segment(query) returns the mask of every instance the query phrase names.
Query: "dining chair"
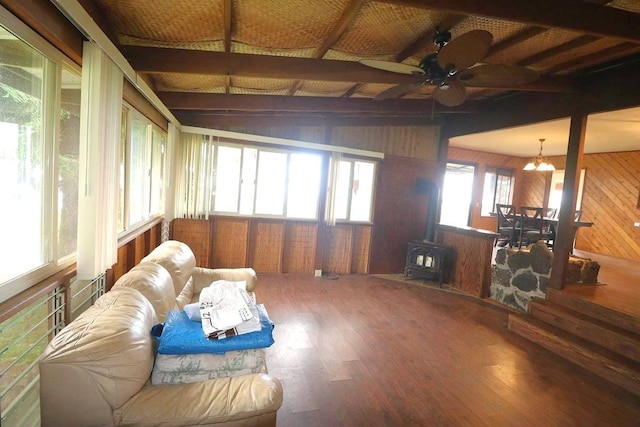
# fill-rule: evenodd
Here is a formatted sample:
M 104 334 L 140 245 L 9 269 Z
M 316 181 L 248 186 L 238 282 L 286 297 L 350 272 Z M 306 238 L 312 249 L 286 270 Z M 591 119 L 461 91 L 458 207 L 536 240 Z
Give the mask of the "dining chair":
M 539 240 L 543 240 L 547 246 L 552 247 L 552 242 L 555 236 L 554 230 L 548 226 L 543 217 L 544 210 L 542 207 L 520 206 L 520 212 L 522 219 L 520 234 L 520 247 L 526 246 Z
M 515 214 L 515 206 L 506 204 L 496 204 L 497 222 L 497 227 L 496 231 L 499 235 L 494 242 L 494 246 L 506 246 L 513 247 L 517 242 L 520 232 L 518 227 L 519 223 L 519 216 Z
M 555 219 L 558 212 L 558 209 L 556 208 L 547 208 L 546 214 L 545 217 Z

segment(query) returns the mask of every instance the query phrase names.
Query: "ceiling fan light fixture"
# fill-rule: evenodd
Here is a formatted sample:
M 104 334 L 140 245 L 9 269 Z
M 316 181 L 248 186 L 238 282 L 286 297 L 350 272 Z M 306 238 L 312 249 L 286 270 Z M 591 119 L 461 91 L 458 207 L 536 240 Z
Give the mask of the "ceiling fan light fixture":
M 542 154 L 542 145 L 546 138 L 540 138 L 540 150 L 537 156 L 529 161 L 523 168 L 523 170 L 528 171 L 534 170 L 539 171 L 554 171 L 555 169 L 554 165 L 545 158 Z

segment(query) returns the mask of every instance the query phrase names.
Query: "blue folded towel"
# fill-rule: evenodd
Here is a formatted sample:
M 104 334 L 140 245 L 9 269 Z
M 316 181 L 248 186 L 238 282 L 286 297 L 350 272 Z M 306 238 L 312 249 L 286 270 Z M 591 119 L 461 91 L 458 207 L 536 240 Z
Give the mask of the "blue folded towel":
M 228 351 L 232 351 L 256 348 L 263 348 L 271 346 L 274 342 L 272 334 L 274 326 L 262 304 L 257 304 L 262 330 L 216 340 L 210 340 L 205 337 L 201 323 L 191 321 L 184 311 L 169 311 L 159 341 L 158 354 L 193 354 L 206 353 L 223 354 Z

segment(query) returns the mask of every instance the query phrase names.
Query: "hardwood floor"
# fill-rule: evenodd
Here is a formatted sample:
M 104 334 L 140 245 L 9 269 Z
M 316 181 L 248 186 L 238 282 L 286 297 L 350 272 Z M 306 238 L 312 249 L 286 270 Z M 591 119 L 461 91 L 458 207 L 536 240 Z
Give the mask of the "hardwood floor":
M 587 372 L 507 330 L 508 310 L 466 296 L 421 285 L 421 281 L 396 281 L 365 275 L 340 276 L 336 281 L 294 274 L 272 275 L 262 274 L 258 280 L 257 299 L 266 306 L 275 325 L 275 344 L 267 350 L 269 372 L 282 380 L 284 387 L 284 403 L 278 414 L 278 427 L 349 426 L 637 426 L 640 419 L 640 398 Z
M 563 292 L 640 318 L 640 265 L 637 261 L 625 260 L 587 252 L 576 250 L 576 255 L 593 259 L 601 265 L 598 277 L 599 285 L 595 286 L 568 286 Z

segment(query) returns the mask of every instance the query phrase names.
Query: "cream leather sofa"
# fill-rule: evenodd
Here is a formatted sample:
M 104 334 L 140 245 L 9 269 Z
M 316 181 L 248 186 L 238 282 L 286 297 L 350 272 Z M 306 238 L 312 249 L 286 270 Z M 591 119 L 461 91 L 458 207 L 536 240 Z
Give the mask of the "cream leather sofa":
M 254 291 L 256 279 L 253 269 L 204 269 L 195 267 L 195 259 L 190 249 L 181 242 L 170 241 L 162 244 L 140 263 L 119 279 L 111 290 L 97 300 L 95 304 L 64 328 L 47 347 L 40 362 L 40 390 L 42 426 L 178 426 L 199 425 L 214 426 L 275 426 L 277 411 L 282 403 L 282 385 L 277 379 L 266 374 L 254 374 L 216 379 L 186 384 L 152 385 L 150 379 L 155 357 L 155 342 L 150 333 L 151 326 L 165 319 L 168 311 L 198 300 L 200 290 L 216 279 L 247 280 L 247 290 Z

